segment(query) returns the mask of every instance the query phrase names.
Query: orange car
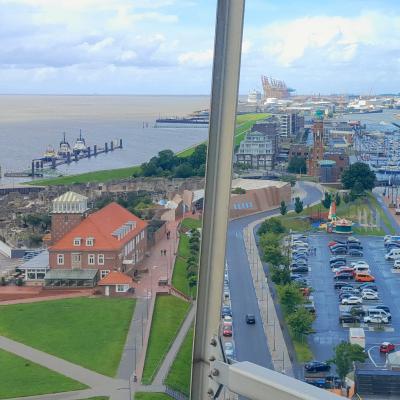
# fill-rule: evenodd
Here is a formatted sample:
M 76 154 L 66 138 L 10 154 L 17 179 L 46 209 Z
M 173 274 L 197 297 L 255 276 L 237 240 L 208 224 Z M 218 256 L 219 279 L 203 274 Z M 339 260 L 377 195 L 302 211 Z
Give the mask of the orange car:
M 359 273 L 355 274 L 355 281 L 360 282 L 374 282 L 375 280 L 374 276 L 370 275 L 371 274 L 362 273 Z

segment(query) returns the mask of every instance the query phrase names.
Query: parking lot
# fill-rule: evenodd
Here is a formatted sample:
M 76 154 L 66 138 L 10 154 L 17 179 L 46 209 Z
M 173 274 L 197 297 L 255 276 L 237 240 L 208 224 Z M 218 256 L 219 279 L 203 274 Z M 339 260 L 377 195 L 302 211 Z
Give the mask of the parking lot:
M 349 341 L 349 328 L 355 326 L 364 327 L 366 343 L 366 350 L 371 349 L 369 353 L 373 363 L 380 367 L 385 361 L 385 357 L 379 353 L 378 346 L 385 341 L 400 345 L 400 318 L 399 314 L 400 294 L 400 274 L 392 271 L 393 263 L 385 260 L 386 249 L 384 247 L 383 237 L 372 237 L 362 236 L 358 237 L 363 247 L 364 257 L 354 257 L 346 256 L 346 266 L 355 261 L 363 260 L 368 263 L 379 293 L 379 300 L 364 300 L 362 305 L 365 309 L 380 304 L 390 307 L 392 318 L 389 324 L 378 325 L 361 323 L 357 324 L 339 323 L 340 312 L 346 311 L 351 307 L 339 304 L 339 290 L 334 289 L 334 274 L 330 269 L 329 261 L 332 256 L 328 247 L 329 242 L 336 239 L 343 240 L 344 236 L 324 234 L 310 235 L 308 240 L 311 248 L 316 248 L 316 254 L 309 256 L 308 261 L 310 269 L 307 279 L 314 290 L 313 297 L 316 310 L 316 319 L 313 326 L 315 331 L 309 338 L 311 348 L 317 360 L 327 360 L 333 356 L 333 347 L 343 340 Z

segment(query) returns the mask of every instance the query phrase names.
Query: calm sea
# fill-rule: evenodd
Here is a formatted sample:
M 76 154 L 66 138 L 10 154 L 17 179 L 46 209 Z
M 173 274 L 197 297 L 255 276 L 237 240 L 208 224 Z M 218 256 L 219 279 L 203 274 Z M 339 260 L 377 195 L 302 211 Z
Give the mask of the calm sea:
M 20 95 L 16 96 L 2 95 L 0 99 L 0 165 L 3 172 L 27 170 L 33 158 L 41 157 L 49 144 L 57 149 L 64 131 L 72 147 L 81 129 L 88 145 L 97 144 L 103 146 L 105 142 L 122 137 L 124 148 L 108 154 L 59 167 L 57 173 L 67 174 L 131 166 L 146 161 L 162 149 L 182 150 L 205 139 L 208 133 L 207 129 L 195 128 L 190 129 L 182 128 L 177 129 L 153 128 L 155 119 L 161 116 L 184 116 L 196 110 L 209 108 L 209 96 L 30 96 Z M 3 183 L 8 181 L 3 177 Z

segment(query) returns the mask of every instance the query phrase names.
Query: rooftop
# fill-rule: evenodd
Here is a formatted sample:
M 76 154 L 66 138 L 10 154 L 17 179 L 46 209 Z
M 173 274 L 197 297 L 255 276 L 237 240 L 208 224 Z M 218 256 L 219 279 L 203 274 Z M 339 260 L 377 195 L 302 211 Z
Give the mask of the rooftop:
M 47 272 L 45 276 L 45 280 L 64 279 L 75 280 L 79 280 L 83 279 L 92 280 L 95 278 L 98 273 L 98 269 L 52 269 Z
M 132 278 L 129 276 L 125 274 L 118 271 L 111 271 L 108 275 L 99 281 L 98 284 L 99 286 L 123 284 L 132 284 Z
M 87 197 L 71 191 L 69 191 L 65 193 L 53 200 L 53 202 L 57 203 L 66 202 L 78 202 L 87 200 Z
M 275 187 L 279 188 L 283 187 L 288 184 L 287 182 L 270 180 L 254 179 L 247 179 L 237 178 L 239 179 L 234 179 L 232 182 L 232 189 L 240 187 L 241 188 L 245 190 L 253 190 L 266 188 L 271 187 Z

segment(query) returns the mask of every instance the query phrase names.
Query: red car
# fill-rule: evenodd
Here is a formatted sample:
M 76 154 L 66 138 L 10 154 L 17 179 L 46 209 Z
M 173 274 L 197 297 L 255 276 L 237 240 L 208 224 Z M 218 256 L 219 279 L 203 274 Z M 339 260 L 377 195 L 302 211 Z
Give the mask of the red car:
M 383 353 L 389 353 L 395 350 L 395 345 L 393 343 L 387 342 L 383 342 L 380 346 L 380 352 Z
M 224 325 L 223 328 L 223 336 L 227 337 L 231 337 L 232 335 L 232 325 Z

